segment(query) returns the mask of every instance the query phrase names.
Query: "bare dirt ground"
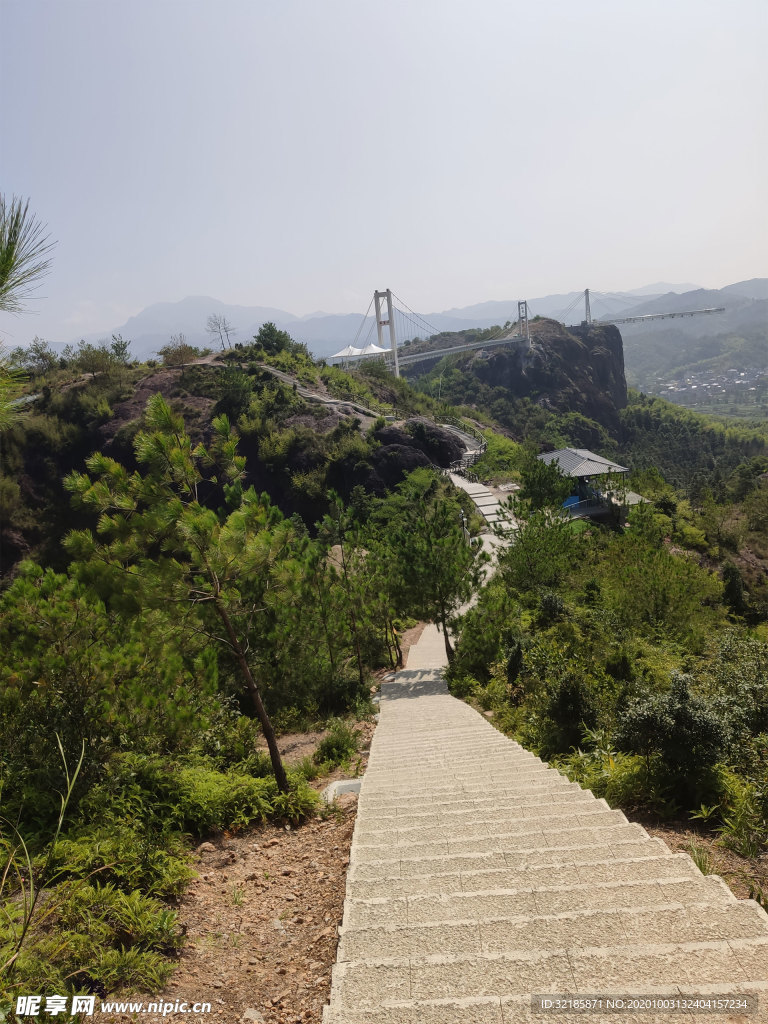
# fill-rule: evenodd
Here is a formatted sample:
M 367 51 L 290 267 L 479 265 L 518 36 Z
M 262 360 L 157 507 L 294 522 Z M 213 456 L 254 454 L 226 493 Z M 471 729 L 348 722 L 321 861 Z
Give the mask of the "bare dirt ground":
M 300 828 L 286 830 L 272 826 L 199 845 L 195 856 L 199 876 L 181 902 L 180 916 L 189 936 L 177 970 L 162 998 L 209 1002 L 218 1021 L 239 1022 L 247 1009 L 251 1020 L 275 1024 L 321 1021 L 322 1008 L 330 992 L 330 972 L 336 956 L 337 930 L 343 911 L 346 871 L 357 800 L 354 794 L 339 799 L 336 811 L 324 819 L 317 816 Z

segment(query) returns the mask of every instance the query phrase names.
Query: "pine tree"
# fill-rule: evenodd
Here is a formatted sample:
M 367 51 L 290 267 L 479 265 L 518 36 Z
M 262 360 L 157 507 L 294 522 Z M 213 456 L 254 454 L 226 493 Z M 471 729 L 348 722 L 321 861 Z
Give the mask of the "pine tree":
M 398 489 L 399 493 L 386 500 L 375 521 L 382 524 L 379 535 L 387 547 L 385 576 L 388 580 L 393 603 L 399 612 L 437 623 L 443 632 L 447 658 L 451 664 L 455 654 L 449 637 L 449 625 L 459 608 L 468 601 L 478 587 L 487 556 L 478 553 L 465 541 L 458 504 L 442 493 L 439 477 L 426 470 L 415 470 Z
M 258 617 L 270 589 L 277 585 L 280 563 L 290 549 L 294 529 L 266 499 L 240 486 L 246 460 L 236 454 L 236 438 L 225 415 L 213 420 L 213 438 L 209 451 L 201 444 L 193 446 L 182 417 L 173 412 L 160 394 L 149 399 L 146 414 L 147 428 L 135 437 L 136 458 L 142 469 L 131 474 L 117 462 L 97 452 L 86 461 L 89 474 L 72 473 L 65 482 L 79 504 L 100 514 L 95 536 L 90 530 L 72 532 L 66 541 L 69 552 L 95 570 L 106 566 L 123 592 L 123 600 L 175 608 L 181 625 L 196 634 L 204 634 L 231 652 L 251 698 L 269 748 L 272 765 L 279 788 L 287 791 L 288 784 L 275 736 L 252 666 L 259 643 Z M 228 515 L 206 505 L 218 488 L 223 489 L 232 508 Z

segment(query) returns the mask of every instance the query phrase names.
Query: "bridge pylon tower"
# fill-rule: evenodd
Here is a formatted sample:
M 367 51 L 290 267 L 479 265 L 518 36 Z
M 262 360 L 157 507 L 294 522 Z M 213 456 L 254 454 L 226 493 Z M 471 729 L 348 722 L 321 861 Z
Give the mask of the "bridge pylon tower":
M 383 347 L 383 327 L 389 326 L 390 345 L 392 354 L 394 374 L 396 378 L 400 376 L 395 329 L 391 288 L 384 291 L 374 291 L 374 300 L 378 342 L 379 347 Z M 381 300 L 386 299 L 387 314 L 386 319 L 382 319 Z
M 525 337 L 528 347 L 530 347 L 530 338 L 527 300 L 520 300 L 518 303 L 518 316 L 519 328 L 521 336 Z

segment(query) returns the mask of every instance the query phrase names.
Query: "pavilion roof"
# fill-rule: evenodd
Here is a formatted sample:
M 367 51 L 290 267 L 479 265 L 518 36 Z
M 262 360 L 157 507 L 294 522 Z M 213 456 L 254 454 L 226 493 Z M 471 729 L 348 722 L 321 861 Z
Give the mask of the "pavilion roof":
M 537 457 L 547 464 L 556 463 L 563 475 L 576 478 L 605 475 L 611 473 L 625 473 L 630 472 L 627 468 L 585 449 L 566 448 L 559 450 L 542 454 Z

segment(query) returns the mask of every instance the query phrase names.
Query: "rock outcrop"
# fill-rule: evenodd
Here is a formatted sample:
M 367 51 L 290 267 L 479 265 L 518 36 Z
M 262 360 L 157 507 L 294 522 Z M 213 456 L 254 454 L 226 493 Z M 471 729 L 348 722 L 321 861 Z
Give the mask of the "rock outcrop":
M 508 348 L 488 349 L 488 358 L 472 360 L 471 370 L 483 383 L 508 390 L 516 399 L 526 397 L 551 409 L 562 412 L 576 411 L 612 430 L 618 426 L 618 412 L 628 404 L 621 334 L 615 326 L 593 324 L 567 328 L 555 321 L 544 319 L 531 324 L 531 349 L 523 343 Z
M 401 428 L 393 425 L 382 427 L 374 433 L 374 438 L 384 446 L 395 444 L 416 449 L 426 455 L 433 464 L 446 468 L 459 459 L 465 451 L 464 446 L 458 436 L 428 420 L 420 417 L 415 417 L 406 421 Z
M 614 433 L 618 427 L 619 412 L 627 403 L 622 336 L 614 325 L 595 324 L 567 327 L 554 320 L 540 318 L 530 323 L 531 346 L 524 339 L 513 340 L 507 345 L 469 351 L 448 357 L 450 367 L 457 367 L 461 374 L 448 373 L 447 391 L 450 402 L 474 405 L 489 410 L 498 399 L 528 399 L 552 411 L 578 413 Z M 434 360 L 427 359 L 406 368 L 406 374 L 418 376 L 433 370 L 443 357 L 435 356 Z M 435 347 L 442 350 L 463 343 L 462 335 L 453 335 L 448 339 L 444 336 L 434 340 Z

